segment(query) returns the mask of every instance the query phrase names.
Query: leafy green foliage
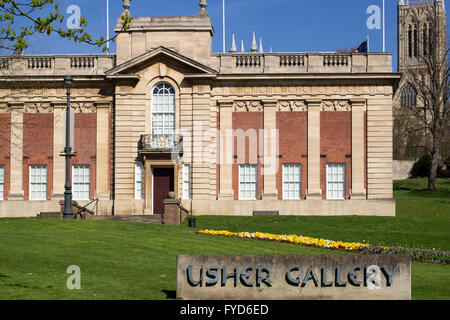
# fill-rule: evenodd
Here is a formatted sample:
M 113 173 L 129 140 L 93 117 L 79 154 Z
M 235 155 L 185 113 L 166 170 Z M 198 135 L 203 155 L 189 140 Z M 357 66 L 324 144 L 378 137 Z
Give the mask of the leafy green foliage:
M 431 156 L 428 154 L 424 154 L 426 155 L 421 156 L 414 164 L 410 171 L 410 178 L 428 177 L 429 172 L 431 167 Z
M 57 25 L 64 23 L 65 18 L 59 10 L 59 3 L 54 0 L 24 0 L 20 1 L 12 0 L 0 0 L 0 48 L 12 50 L 22 50 L 28 48 L 28 43 L 27 38 L 37 33 L 50 35 L 55 33 L 62 37 L 73 41 L 77 43 L 85 43 L 103 48 L 103 52 L 107 50 L 106 42 L 114 41 L 117 35 L 110 39 L 101 38 L 94 41 L 91 35 L 85 30 L 88 24 L 85 17 L 80 17 L 79 29 L 65 29 Z M 122 28 L 121 32 L 128 30 L 131 22 L 131 17 L 125 14 L 122 18 Z M 47 12 L 46 8 L 51 10 L 44 15 L 44 11 Z

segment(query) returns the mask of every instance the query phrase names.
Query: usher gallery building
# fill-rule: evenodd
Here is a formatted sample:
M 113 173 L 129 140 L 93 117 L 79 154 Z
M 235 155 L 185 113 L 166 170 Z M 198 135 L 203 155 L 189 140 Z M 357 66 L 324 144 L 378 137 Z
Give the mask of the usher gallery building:
M 71 105 L 74 111 L 74 156 L 71 165 L 73 199 L 83 204 L 98 198 L 98 215 L 150 215 L 163 213 L 163 201 L 171 190 L 194 215 L 252 215 L 254 211 L 277 211 L 282 215 L 395 215 L 392 179 L 392 131 L 393 127 L 392 98 L 402 76 L 392 72 L 392 53 L 264 53 L 254 37 L 250 51 L 237 52 L 234 38 L 230 53 L 212 54 L 213 27 L 206 10 L 206 1 L 202 0 L 197 16 L 177 17 L 133 17 L 130 31 L 118 34 L 116 55 L 67 55 L 13 56 L 0 58 L 0 216 L 34 216 L 40 212 L 59 211 L 59 201 L 63 199 L 65 179 L 65 158 L 60 155 L 64 149 L 66 93 L 64 77 L 72 74 Z M 130 15 L 130 1 L 124 1 L 124 15 Z M 121 28 L 122 15 L 118 20 L 117 31 Z

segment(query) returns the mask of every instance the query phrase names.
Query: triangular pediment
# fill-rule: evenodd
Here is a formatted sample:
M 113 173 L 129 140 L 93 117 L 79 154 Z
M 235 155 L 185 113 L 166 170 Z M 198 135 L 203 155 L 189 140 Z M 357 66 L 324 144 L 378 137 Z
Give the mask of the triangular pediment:
M 153 64 L 161 61 L 165 61 L 176 68 L 181 69 L 183 73 L 192 74 L 216 76 L 217 75 L 217 71 L 207 66 L 192 59 L 182 55 L 177 52 L 165 47 L 161 46 L 156 48 L 119 65 L 105 72 L 107 76 L 115 76 L 135 74 Z

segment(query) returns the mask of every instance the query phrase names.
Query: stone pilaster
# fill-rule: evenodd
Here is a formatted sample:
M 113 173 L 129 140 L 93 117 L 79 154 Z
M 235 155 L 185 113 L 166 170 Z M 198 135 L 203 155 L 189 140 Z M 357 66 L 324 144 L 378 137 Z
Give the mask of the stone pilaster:
M 53 188 L 51 198 L 53 200 L 63 200 L 65 188 L 64 189 L 65 181 L 65 157 L 61 156 L 63 152 L 65 144 L 65 140 L 64 139 L 65 135 L 64 122 L 65 118 L 64 116 L 66 105 L 66 103 L 54 103 L 54 107 L 53 142 Z
M 234 194 L 232 184 L 232 180 L 233 148 L 232 120 L 233 106 L 233 101 L 229 100 L 224 101 L 218 101 L 220 116 L 220 167 L 219 200 L 233 200 Z
M 351 199 L 366 199 L 366 193 L 364 179 L 365 175 L 364 168 L 364 155 L 365 151 L 364 146 L 364 111 L 366 104 L 366 100 L 351 100 L 352 108 L 352 184 Z
M 97 102 L 97 125 L 96 158 L 96 188 L 95 197 L 101 200 L 109 200 L 110 198 L 109 178 L 110 174 L 109 167 L 109 146 L 110 142 L 109 139 L 110 135 L 109 124 L 109 116 L 111 103 L 106 101 L 107 102 Z
M 24 200 L 23 177 L 23 134 L 24 122 L 23 118 L 24 104 L 23 102 L 10 103 L 11 117 L 11 129 L 10 172 L 10 192 L 9 190 L 8 200 Z
M 307 100 L 308 108 L 308 176 L 307 199 L 322 199 L 322 191 L 320 185 L 320 178 L 321 174 L 320 169 L 320 122 L 321 100 L 317 99 L 317 100 Z
M 263 179 L 264 179 L 262 200 L 278 200 L 278 193 L 276 187 L 276 177 L 279 166 L 278 156 L 279 150 L 279 137 L 276 126 L 276 114 L 277 100 L 263 100 L 264 108 L 264 160 Z
M 143 178 L 144 182 L 144 192 L 145 196 L 144 197 L 145 201 L 144 208 L 144 214 L 153 214 L 153 188 L 152 184 L 153 180 L 153 175 L 150 161 L 147 159 L 145 159 L 144 164 Z

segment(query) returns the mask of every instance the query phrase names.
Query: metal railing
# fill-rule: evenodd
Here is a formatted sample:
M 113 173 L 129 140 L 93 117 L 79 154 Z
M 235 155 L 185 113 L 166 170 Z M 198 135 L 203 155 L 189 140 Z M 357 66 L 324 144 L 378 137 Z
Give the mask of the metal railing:
M 138 148 L 140 152 L 169 152 L 182 151 L 182 147 L 183 137 L 182 135 L 170 134 L 149 134 L 145 135 L 141 135 L 141 137 L 138 144 Z

